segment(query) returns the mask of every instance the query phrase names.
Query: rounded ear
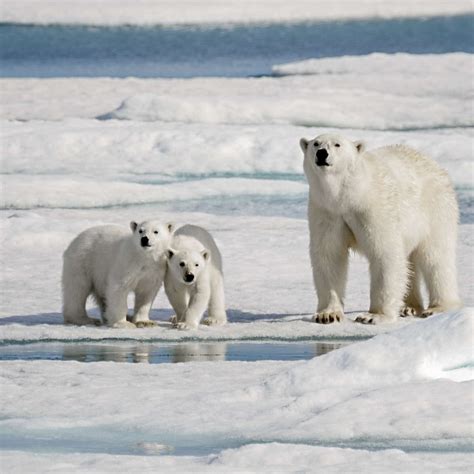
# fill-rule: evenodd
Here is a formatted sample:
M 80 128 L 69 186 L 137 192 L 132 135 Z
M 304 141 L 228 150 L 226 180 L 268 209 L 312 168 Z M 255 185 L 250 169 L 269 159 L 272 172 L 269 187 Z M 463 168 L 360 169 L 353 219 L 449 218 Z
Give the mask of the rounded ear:
M 308 140 L 304 138 L 301 138 L 299 143 L 301 148 L 304 154 L 306 152 L 308 145 Z
M 131 221 L 130 224 L 130 229 L 133 231 L 131 232 L 135 232 L 138 226 L 138 225 L 135 221 Z
M 173 223 L 167 223 L 166 226 L 169 232 L 172 233 L 174 232 L 175 228 L 175 224 Z
M 363 152 L 365 149 L 365 143 L 362 141 L 355 141 L 354 144 L 356 148 L 359 153 Z
M 166 254 L 168 258 L 169 259 L 170 259 L 174 256 L 175 252 L 176 251 L 172 249 L 168 249 L 166 253 Z
M 210 256 L 209 250 L 205 249 L 201 251 L 201 254 L 205 261 L 209 260 Z

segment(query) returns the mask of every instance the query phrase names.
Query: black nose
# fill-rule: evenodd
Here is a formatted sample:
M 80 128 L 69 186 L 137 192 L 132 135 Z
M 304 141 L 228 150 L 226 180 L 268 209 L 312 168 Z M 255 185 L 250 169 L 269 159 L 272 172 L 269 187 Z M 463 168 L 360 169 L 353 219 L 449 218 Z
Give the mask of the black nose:
M 194 275 L 190 273 L 186 273 L 184 277 L 185 282 L 192 282 L 194 279 Z
M 327 158 L 328 157 L 328 153 L 326 149 L 322 148 L 322 149 L 317 150 L 316 155 L 317 158 L 323 160 Z
M 143 236 L 142 238 L 141 236 L 141 245 L 145 247 L 145 246 L 149 246 L 149 240 L 147 236 Z
M 317 166 L 328 166 L 327 160 L 328 154 L 327 150 L 323 148 L 318 150 L 317 149 L 316 156 L 317 160 L 316 161 Z

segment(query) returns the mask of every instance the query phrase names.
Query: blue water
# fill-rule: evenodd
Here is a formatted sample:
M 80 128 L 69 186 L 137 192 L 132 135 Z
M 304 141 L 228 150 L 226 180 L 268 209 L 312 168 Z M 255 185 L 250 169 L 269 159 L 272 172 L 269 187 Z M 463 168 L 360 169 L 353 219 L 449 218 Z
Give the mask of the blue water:
M 242 342 L 214 342 L 152 343 L 138 342 L 133 344 L 124 342 L 102 343 L 49 343 L 9 344 L 0 346 L 0 361 L 9 360 L 54 360 L 88 362 L 96 362 L 109 361 L 125 363 L 147 363 L 152 364 L 213 361 L 251 361 L 272 360 L 281 361 L 310 359 L 339 348 L 348 343 L 341 342 L 313 342 L 274 343 Z
M 272 65 L 303 59 L 347 55 L 363 55 L 375 52 L 443 53 L 460 51 L 474 52 L 473 15 L 445 17 L 380 20 L 333 21 L 328 22 L 222 27 L 151 27 L 123 26 L 119 27 L 51 26 L 0 24 L 0 77 L 57 77 L 78 76 L 145 77 L 246 76 L 271 74 Z
M 263 444 L 276 442 L 325 447 L 361 449 L 373 451 L 392 449 L 398 449 L 407 452 L 426 452 L 437 453 L 441 452 L 466 453 L 472 453 L 472 438 L 451 439 L 416 439 L 412 440 L 384 439 L 377 440 L 353 438 L 347 441 L 337 441 L 314 438 L 309 432 L 307 439 L 293 439 L 289 440 L 279 436 L 266 438 L 225 438 L 214 433 L 208 434 L 204 431 L 197 436 L 191 436 L 181 431 L 172 432 L 160 430 L 159 426 L 152 432 L 140 429 L 136 424 L 131 430 L 128 426 L 122 428 L 115 425 L 92 426 L 67 428 L 60 427 L 23 430 L 3 428 L 0 434 L 0 450 L 19 450 L 36 453 L 78 453 L 102 453 L 112 455 L 156 455 L 165 454 L 193 456 L 205 456 L 227 449 L 234 449 L 253 443 Z

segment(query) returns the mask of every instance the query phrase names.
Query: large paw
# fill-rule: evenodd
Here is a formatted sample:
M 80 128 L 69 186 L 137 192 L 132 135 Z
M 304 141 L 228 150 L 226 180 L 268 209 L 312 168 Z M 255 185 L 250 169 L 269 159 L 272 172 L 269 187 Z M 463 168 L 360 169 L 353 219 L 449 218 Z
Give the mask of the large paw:
M 385 314 L 379 313 L 364 313 L 355 318 L 355 322 L 361 323 L 364 324 L 371 324 L 373 325 L 382 323 L 387 322 L 392 322 L 396 319 L 393 317 Z
M 315 323 L 324 324 L 328 324 L 336 322 L 340 322 L 342 321 L 344 317 L 342 312 L 338 311 L 320 311 L 322 312 L 318 312 L 313 316 L 313 320 Z
M 81 325 L 85 325 L 100 326 L 102 325 L 101 321 L 97 319 L 92 318 L 88 318 L 82 322 L 81 321 Z
M 423 312 L 423 308 L 418 307 L 406 306 L 402 308 L 401 307 L 400 314 L 398 314 L 402 317 L 415 316 L 420 316 Z
M 436 306 L 434 307 L 430 307 L 423 311 L 417 316 L 421 318 L 426 318 L 433 315 L 433 314 L 442 312 L 445 310 L 440 306 Z
M 116 328 L 136 328 L 136 325 L 126 320 L 125 320 L 114 323 L 109 327 Z
M 144 321 L 139 321 L 135 322 L 135 326 L 138 328 L 145 328 L 157 326 L 157 324 L 155 321 L 149 320 L 142 320 Z
M 194 326 L 193 326 L 185 322 L 178 322 L 173 326 L 176 328 L 180 330 L 186 330 L 195 329 L 198 327 Z
M 71 325 L 84 326 L 101 326 L 101 321 L 96 319 L 87 317 L 88 318 L 84 318 L 75 320 L 67 319 L 65 320 L 65 324 Z
M 170 317 L 169 322 L 174 325 L 176 325 L 178 321 L 178 319 L 177 315 L 174 315 Z
M 210 317 L 206 317 L 202 322 L 202 324 L 209 326 L 218 325 L 222 325 L 226 323 L 226 320 L 219 318 Z

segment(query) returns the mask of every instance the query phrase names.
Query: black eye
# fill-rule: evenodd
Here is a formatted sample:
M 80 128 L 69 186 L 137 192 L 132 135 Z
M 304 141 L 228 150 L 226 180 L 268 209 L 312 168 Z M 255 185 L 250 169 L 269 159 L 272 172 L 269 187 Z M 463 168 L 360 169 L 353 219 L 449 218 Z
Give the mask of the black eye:
M 336 142 L 335 147 L 340 147 L 340 145 L 341 144 L 337 143 Z
M 141 228 L 139 231 L 139 234 L 142 234 L 143 232 L 143 231 Z
M 197 263 L 194 265 L 197 267 L 200 265 Z
M 184 267 L 185 266 L 185 262 L 180 262 L 179 266 L 180 264 L 180 267 Z
M 158 234 L 158 230 L 157 232 L 155 229 L 154 234 Z
M 313 145 L 315 146 L 313 147 L 316 147 L 320 146 L 320 143 L 316 141 L 316 143 L 315 141 Z

